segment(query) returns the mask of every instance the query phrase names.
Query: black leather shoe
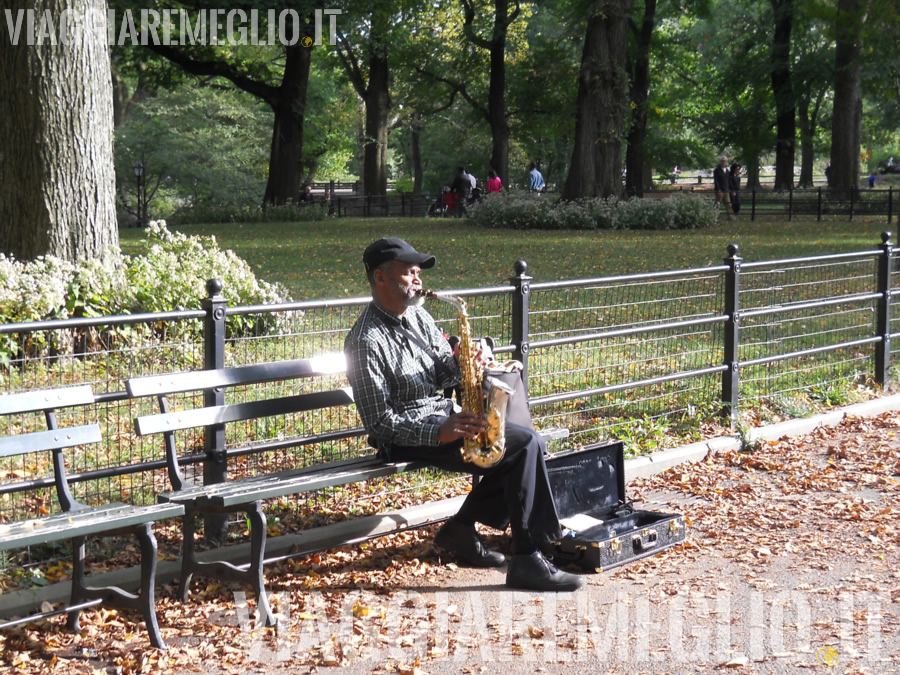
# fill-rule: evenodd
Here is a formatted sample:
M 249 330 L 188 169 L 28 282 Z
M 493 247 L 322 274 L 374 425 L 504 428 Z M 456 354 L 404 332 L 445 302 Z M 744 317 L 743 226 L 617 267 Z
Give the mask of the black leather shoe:
M 508 568 L 506 582 L 507 586 L 519 589 L 539 591 L 575 591 L 587 583 L 584 577 L 568 573 L 558 569 L 545 559 L 538 550 L 533 553 L 513 556 Z
M 506 563 L 506 558 L 502 553 L 486 550 L 477 534 L 475 527 L 463 524 L 451 519 L 444 524 L 435 536 L 434 545 L 438 548 L 455 555 L 470 565 L 481 567 L 499 567 Z

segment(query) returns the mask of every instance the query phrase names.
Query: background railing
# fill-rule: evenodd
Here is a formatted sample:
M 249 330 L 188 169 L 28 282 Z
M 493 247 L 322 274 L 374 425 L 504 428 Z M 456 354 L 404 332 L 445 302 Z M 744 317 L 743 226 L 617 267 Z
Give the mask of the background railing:
M 699 437 L 717 419 L 734 422 L 742 411 L 759 423 L 805 414 L 813 404 L 839 404 L 861 385 L 889 386 L 897 265 L 888 232 L 877 247 L 866 252 L 746 263 L 732 244 L 721 266 L 555 282 L 534 282 L 524 261 L 518 261 L 507 286 L 451 291 L 467 301 L 473 333 L 494 336 L 501 354 L 524 361 L 536 425 L 569 427 L 571 436 L 550 450 L 575 446 L 608 437 L 623 438 L 632 454 Z M 67 459 L 81 499 L 151 502 L 167 488 L 161 438 L 143 439 L 133 434 L 133 418 L 154 411 L 154 399 L 129 399 L 124 382 L 131 376 L 267 362 L 341 351 L 344 339 L 368 297 L 231 308 L 214 292 L 198 310 L 0 325 L 0 350 L 10 358 L 0 366 L 0 393 L 88 383 L 98 398 L 92 410 L 61 415 L 100 420 L 106 441 L 99 452 L 75 449 Z M 370 454 L 354 410 L 333 409 L 234 424 L 180 437 L 182 454 L 190 456 L 188 470 L 197 481 L 216 482 L 226 477 Z M 460 487 L 440 471 L 374 481 L 360 489 L 335 488 L 285 506 L 317 523 L 438 497 Z M 52 473 L 19 458 L 0 462 L 0 513 L 38 513 L 51 504 Z M 314 382 L 268 384 L 227 392 L 228 402 L 347 386 L 343 375 Z M 437 301 L 428 307 L 446 333 L 455 333 L 454 309 Z M 187 396 L 172 407 L 202 405 L 202 396 Z M 28 427 L 29 421 L 3 420 L 11 432 Z M 207 391 L 206 402 L 222 402 L 226 393 Z
M 814 218 L 818 221 L 834 219 L 849 220 L 856 218 L 886 217 L 889 225 L 897 216 L 897 199 L 893 189 L 839 190 L 819 187 L 811 189 L 794 189 L 779 191 L 763 188 L 744 189 L 740 192 L 741 204 L 740 217 L 752 220 L 771 218 L 790 221 L 796 218 Z M 378 196 L 364 196 L 337 193 L 328 202 L 329 214 L 334 217 L 426 217 L 432 204 L 440 203 L 441 193 L 418 195 L 396 192 Z M 680 193 L 708 196 L 711 201 L 715 197 L 710 186 L 679 186 L 673 189 L 644 191 L 644 199 L 661 199 Z M 315 200 L 320 203 L 323 199 L 316 195 Z M 559 196 L 551 193 L 548 198 Z

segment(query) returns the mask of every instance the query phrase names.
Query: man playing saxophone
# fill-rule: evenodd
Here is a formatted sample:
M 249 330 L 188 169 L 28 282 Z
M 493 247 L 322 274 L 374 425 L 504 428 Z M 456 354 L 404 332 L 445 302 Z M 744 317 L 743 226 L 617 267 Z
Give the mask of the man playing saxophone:
M 512 553 L 505 580 L 509 587 L 543 591 L 572 591 L 584 585 L 585 578 L 556 569 L 540 551 L 562 535 L 544 463 L 545 443 L 532 429 L 507 422 L 505 426 L 505 450 L 498 462 L 485 466 L 464 461 L 460 451 L 465 439 L 475 439 L 488 428 L 484 417 L 462 409 L 443 393 L 460 382 L 460 368 L 445 337 L 423 306 L 424 298 L 420 274 L 435 265 L 436 257 L 419 252 L 402 239 L 387 236 L 366 247 L 363 259 L 373 299 L 361 314 L 345 340 L 348 372 L 357 407 L 370 441 L 388 461 L 424 461 L 443 470 L 470 472 L 482 476 L 456 515 L 445 523 L 435 537 L 435 547 L 452 553 L 474 567 L 500 567 L 508 561 L 502 553 L 486 550 L 475 529 L 476 521 L 502 531 L 511 527 Z

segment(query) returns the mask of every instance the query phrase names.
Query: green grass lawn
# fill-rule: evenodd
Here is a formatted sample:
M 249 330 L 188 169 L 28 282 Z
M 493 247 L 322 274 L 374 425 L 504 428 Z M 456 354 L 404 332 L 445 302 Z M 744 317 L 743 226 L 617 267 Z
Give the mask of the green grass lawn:
M 369 295 L 360 258 L 367 244 L 382 236 L 398 236 L 437 256 L 438 265 L 426 273 L 426 285 L 438 290 L 503 285 L 512 274 L 515 261 L 524 258 L 535 281 L 551 281 L 719 265 L 729 243 L 738 243 L 745 260 L 754 261 L 875 249 L 880 242 L 880 232 L 897 228 L 881 218 L 848 222 L 825 222 L 805 221 L 781 222 L 740 220 L 705 230 L 652 232 L 608 231 L 531 231 L 478 229 L 464 220 L 444 220 L 401 218 L 371 219 L 330 219 L 318 222 L 208 225 L 174 228 L 186 234 L 215 235 L 222 248 L 231 249 L 248 262 L 260 278 L 285 284 L 295 301 Z M 136 255 L 142 251 L 140 230 L 123 229 L 120 234 L 123 252 Z

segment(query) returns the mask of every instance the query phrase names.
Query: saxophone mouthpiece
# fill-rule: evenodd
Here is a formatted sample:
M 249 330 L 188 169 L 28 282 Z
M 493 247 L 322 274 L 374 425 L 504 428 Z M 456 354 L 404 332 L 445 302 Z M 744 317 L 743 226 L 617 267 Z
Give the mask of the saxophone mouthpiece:
M 436 297 L 436 293 L 432 290 L 423 288 L 416 291 L 416 296 L 423 297 L 427 299 L 432 299 Z

